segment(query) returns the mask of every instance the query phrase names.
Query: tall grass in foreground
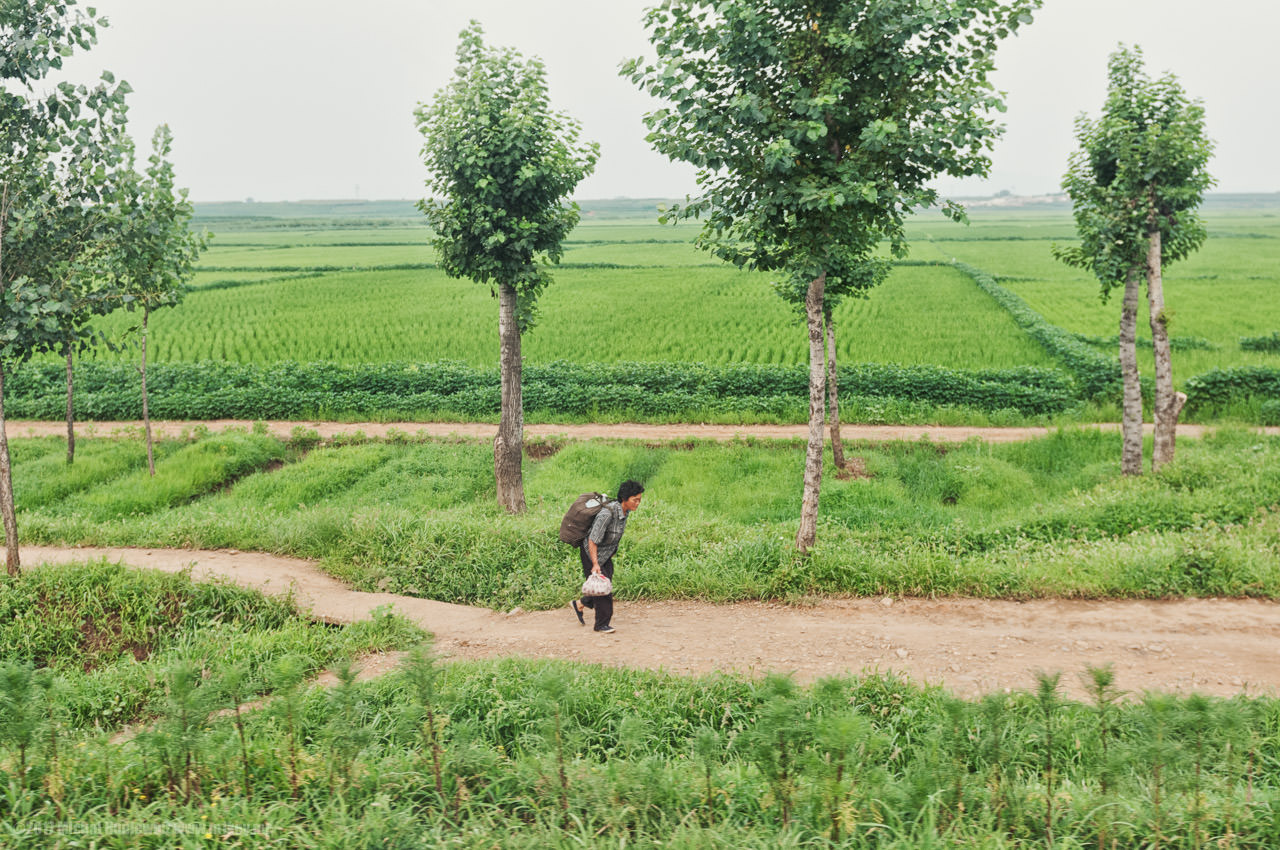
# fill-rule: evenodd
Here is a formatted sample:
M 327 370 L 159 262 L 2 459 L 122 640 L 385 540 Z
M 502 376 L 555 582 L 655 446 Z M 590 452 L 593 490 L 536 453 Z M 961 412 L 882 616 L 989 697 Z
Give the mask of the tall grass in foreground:
M 276 699 L 260 709 L 228 713 L 221 668 L 204 680 L 180 663 L 166 673 L 165 698 L 147 732 L 123 741 L 63 723 L 56 688 L 36 689 L 31 669 L 7 664 L 0 671 L 0 829 L 11 847 L 121 847 L 205 846 L 438 847 L 1134 847 L 1273 847 L 1277 834 L 1280 705 L 1276 701 L 1157 696 L 1117 703 L 1106 690 L 1090 704 L 1060 699 L 1055 675 L 1042 675 L 1035 691 L 995 695 L 971 704 L 889 677 L 824 680 L 805 690 L 778 676 L 758 681 L 726 676 L 696 680 L 556 663 L 513 661 L 436 665 L 428 652 L 417 652 L 400 673 L 358 685 L 342 674 L 335 689 L 299 689 L 286 669 Z

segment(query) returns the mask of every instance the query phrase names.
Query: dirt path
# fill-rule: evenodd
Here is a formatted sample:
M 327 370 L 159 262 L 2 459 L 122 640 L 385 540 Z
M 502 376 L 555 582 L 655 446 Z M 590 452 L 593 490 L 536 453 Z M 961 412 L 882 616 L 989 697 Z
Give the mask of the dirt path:
M 595 424 L 526 424 L 524 430 L 527 437 L 543 437 L 635 439 L 657 441 L 690 439 L 731 440 L 740 437 L 772 439 L 805 439 L 808 425 L 729 425 L 624 423 L 611 425 Z M 384 437 L 393 432 L 440 437 L 453 436 L 491 440 L 496 433 L 496 423 L 345 423 L 310 421 L 272 421 L 266 423 L 270 433 L 287 438 L 297 426 L 314 431 L 324 438 L 361 433 L 371 437 Z M 936 442 L 962 442 L 976 437 L 989 442 L 1012 442 L 1046 435 L 1055 429 L 1039 427 L 1003 428 L 881 425 L 842 425 L 843 440 L 877 442 L 928 438 Z M 156 436 L 177 436 L 199 425 L 218 431 L 234 428 L 249 428 L 254 424 L 247 420 L 214 420 L 205 422 L 159 421 L 151 423 Z M 8 423 L 7 432 L 10 437 L 66 435 L 65 422 L 16 420 Z M 76 424 L 79 436 L 111 436 L 141 432 L 142 422 L 86 422 Z M 1207 428 L 1197 425 L 1179 425 L 1179 437 L 1200 437 Z M 1090 426 L 1108 430 L 1119 430 L 1116 422 Z M 1280 428 L 1258 429 L 1273 435 L 1280 435 Z
M 830 674 L 895 671 L 918 682 L 941 683 L 958 695 L 970 697 L 997 690 L 1031 688 L 1034 670 L 1063 671 L 1064 686 L 1080 697 L 1077 675 L 1087 665 L 1114 664 L 1119 686 L 1130 691 L 1156 690 L 1221 694 L 1280 694 L 1280 603 L 1251 600 L 1192 600 L 1159 602 L 1047 600 L 1022 602 L 957 599 L 867 599 L 827 601 L 813 608 L 761 603 L 718 605 L 696 602 L 618 602 L 615 635 L 598 635 L 580 626 L 567 607 L 555 611 L 502 613 L 392 594 L 355 592 L 308 561 L 230 550 L 103 549 L 24 547 L 23 564 L 64 563 L 104 557 L 131 565 L 175 572 L 191 567 L 194 577 L 224 576 L 239 584 L 277 594 L 292 588 L 299 602 L 319 619 L 345 623 L 368 616 L 377 606 L 388 605 L 435 634 L 438 649 L 450 658 L 479 659 L 515 655 L 669 671 L 682 674 L 787 672 L 805 683 Z

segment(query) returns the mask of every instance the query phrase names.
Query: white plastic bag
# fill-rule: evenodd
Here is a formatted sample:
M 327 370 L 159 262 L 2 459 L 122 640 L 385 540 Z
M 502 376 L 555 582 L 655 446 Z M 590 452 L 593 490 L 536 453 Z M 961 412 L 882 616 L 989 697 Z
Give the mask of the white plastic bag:
M 606 575 L 593 573 L 584 582 L 581 589 L 582 595 L 586 597 L 594 597 L 607 596 L 612 593 L 612 584 L 610 579 Z

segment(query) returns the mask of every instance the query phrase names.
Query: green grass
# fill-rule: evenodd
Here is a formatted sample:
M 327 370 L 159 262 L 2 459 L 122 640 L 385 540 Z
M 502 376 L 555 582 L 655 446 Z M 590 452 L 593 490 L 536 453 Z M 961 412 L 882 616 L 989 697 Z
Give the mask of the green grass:
M 359 653 L 400 647 L 420 641 L 423 633 L 403 620 L 382 616 L 340 629 L 304 619 L 288 597 L 270 597 L 223 582 L 193 582 L 188 574 L 168 574 L 101 562 L 51 567 L 28 566 L 20 577 L 0 577 L 0 666 L 16 664 L 46 669 L 62 678 L 62 709 L 70 726 L 114 728 L 155 711 L 163 693 L 165 671 L 181 659 L 205 668 L 242 664 L 247 670 L 247 694 L 271 691 L 267 669 L 286 655 L 297 657 L 303 670 L 310 672 Z
M 655 445 L 602 441 L 570 442 L 549 458 L 525 463 L 528 514 L 508 517 L 494 505 L 490 447 L 482 443 L 401 440 L 321 447 L 301 456 L 261 435 L 230 434 L 167 448 L 160 481 L 151 484 L 140 469 L 83 481 L 74 493 L 63 478 L 19 483 L 34 502 L 19 513 L 20 530 L 28 542 L 150 546 L 234 547 L 314 558 L 361 587 L 496 607 L 555 607 L 573 586 L 578 566 L 573 552 L 554 538 L 562 511 L 576 493 L 610 489 L 626 477 L 642 480 L 650 493 L 623 547 L 623 598 L 792 599 L 807 595 L 955 595 L 989 597 L 1160 597 L 1210 595 L 1280 597 L 1280 439 L 1237 430 L 1181 443 L 1176 463 L 1159 475 L 1127 480 L 1118 475 L 1119 436 L 1089 430 L 1065 430 L 1040 440 L 1005 445 L 904 443 L 850 447 L 869 477 L 837 479 L 826 464 L 819 545 L 809 560 L 798 559 L 791 546 L 798 514 L 803 447 L 798 443 Z M 187 474 L 187 459 L 210 459 L 218 463 Z M 61 487 L 59 500 L 41 499 L 42 486 Z
M 277 699 L 265 709 L 214 718 L 212 712 L 229 706 L 220 664 L 193 686 L 172 675 L 160 715 L 149 732 L 122 742 L 60 724 L 61 699 L 38 697 L 33 707 L 55 719 L 30 723 L 31 738 L 7 724 L 0 739 L 0 815 L 11 847 L 60 846 L 59 824 L 105 823 L 116 829 L 95 834 L 95 847 L 160 846 L 178 833 L 192 846 L 234 842 L 236 846 L 678 847 L 842 847 L 896 850 L 925 847 L 1144 846 L 1274 847 L 1278 704 L 1274 699 L 1230 700 L 1152 695 L 1125 704 L 1110 701 L 1124 681 L 1102 687 L 1091 703 L 1065 701 L 1047 676 L 1031 691 L 997 694 L 972 704 L 887 676 L 826 680 L 804 689 L 781 677 L 680 679 L 653 673 L 517 660 L 437 666 L 421 655 L 396 673 L 371 682 L 303 692 L 292 681 L 279 683 Z M 0 678 L 11 694 L 15 676 Z
M 154 314 L 148 348 L 153 362 L 227 361 L 265 364 L 284 360 L 362 362 L 459 360 L 474 365 L 490 365 L 496 356 L 496 319 L 488 290 L 469 281 L 450 279 L 436 269 L 331 273 L 316 277 L 289 277 L 193 291 L 181 307 Z M 807 345 L 798 315 L 769 290 L 768 277 L 721 267 L 668 265 L 658 268 L 562 269 L 542 300 L 540 324 L 522 341 L 526 362 L 693 361 L 711 363 L 799 364 L 806 361 Z M 1011 319 L 962 276 L 950 269 L 908 266 L 899 269 L 868 299 L 848 302 L 837 313 L 843 362 L 936 363 L 966 369 L 1052 364 L 1047 355 L 1017 331 Z M 591 334 L 582 337 L 583 316 L 591 316 Z M 123 327 L 126 316 L 107 321 L 107 327 Z

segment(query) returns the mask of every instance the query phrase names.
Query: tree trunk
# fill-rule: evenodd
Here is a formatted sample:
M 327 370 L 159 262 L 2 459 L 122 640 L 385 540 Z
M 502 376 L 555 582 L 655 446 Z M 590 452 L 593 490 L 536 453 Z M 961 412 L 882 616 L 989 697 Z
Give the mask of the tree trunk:
M 73 385 L 73 348 L 68 344 L 66 352 L 66 385 L 67 389 L 66 402 L 67 448 L 66 464 L 70 465 L 74 463 L 75 443 L 74 420 Z
M 147 328 L 149 313 L 148 307 L 144 306 L 141 336 L 141 365 L 140 369 L 141 377 L 142 410 L 143 414 L 146 448 L 148 467 L 151 477 L 155 477 L 155 468 L 153 448 L 153 438 L 149 413 L 149 404 L 146 379 L 146 362 Z
M 1123 379 L 1122 450 L 1121 466 L 1122 474 L 1128 476 L 1142 475 L 1143 469 L 1143 413 L 1141 389 L 1136 347 L 1136 322 L 1139 299 L 1140 282 L 1138 269 L 1133 269 L 1126 278 L 1119 334 L 1119 357 Z
M 14 494 L 12 482 L 11 465 L 4 408 L 4 381 L 5 377 L 4 364 L 0 361 L 0 512 L 2 516 L 6 542 L 6 562 L 8 576 L 17 576 L 21 573 L 18 535 Z
M 809 341 L 810 363 L 810 380 L 809 429 L 805 465 L 801 518 L 795 547 L 802 553 L 807 553 L 815 543 L 823 456 L 823 418 L 825 395 L 823 311 L 825 271 L 809 284 L 805 302 Z
M 833 456 L 833 464 L 837 470 L 845 469 L 845 461 L 840 429 L 838 393 L 838 381 L 836 332 L 832 315 L 826 314 L 825 319 L 827 360 L 826 365 L 826 376 L 827 384 L 826 391 L 828 406 L 828 424 Z
M 17 576 L 21 573 L 14 493 L 12 484 L 11 465 L 4 408 L 4 362 L 0 359 L 0 512 L 6 539 L 6 563 L 8 576 Z M 0 191 L 0 295 L 4 294 L 3 258 L 4 230 L 7 219 L 9 203 L 9 185 L 7 180 Z
M 498 502 L 510 513 L 522 513 L 526 508 L 522 477 L 522 439 L 523 433 L 521 339 L 517 316 L 517 292 L 509 284 L 499 284 L 500 318 L 499 324 L 500 344 L 501 414 L 499 427 L 494 443 L 494 468 Z
M 1155 388 L 1154 413 L 1155 430 L 1152 468 L 1155 472 L 1174 459 L 1177 421 L 1187 398 L 1183 393 L 1174 393 L 1170 350 L 1161 273 L 1161 233 L 1152 221 L 1148 231 L 1149 247 L 1147 262 L 1147 290 L 1154 356 Z

